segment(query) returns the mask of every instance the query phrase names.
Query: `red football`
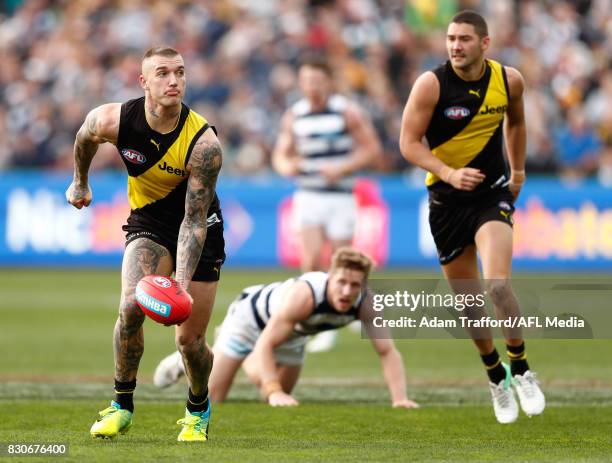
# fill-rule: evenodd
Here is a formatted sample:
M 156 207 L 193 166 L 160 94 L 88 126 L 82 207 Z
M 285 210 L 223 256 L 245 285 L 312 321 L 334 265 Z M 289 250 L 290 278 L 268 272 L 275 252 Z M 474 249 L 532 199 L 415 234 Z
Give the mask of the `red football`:
M 155 321 L 167 326 L 182 323 L 191 315 L 192 305 L 188 295 L 175 280 L 169 277 L 154 275 L 147 275 L 140 280 L 136 287 L 135 295 L 137 303 L 141 310 L 149 317 Z

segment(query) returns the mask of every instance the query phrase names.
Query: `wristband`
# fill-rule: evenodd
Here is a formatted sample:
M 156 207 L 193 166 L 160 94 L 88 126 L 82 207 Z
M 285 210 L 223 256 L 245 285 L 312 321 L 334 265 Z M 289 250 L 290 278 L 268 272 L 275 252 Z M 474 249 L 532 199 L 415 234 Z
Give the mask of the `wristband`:
M 511 182 L 515 184 L 523 184 L 525 180 L 525 170 L 515 170 L 511 172 Z
M 277 380 L 272 380 L 267 382 L 262 386 L 262 392 L 265 398 L 267 398 L 273 393 L 282 391 L 281 383 Z

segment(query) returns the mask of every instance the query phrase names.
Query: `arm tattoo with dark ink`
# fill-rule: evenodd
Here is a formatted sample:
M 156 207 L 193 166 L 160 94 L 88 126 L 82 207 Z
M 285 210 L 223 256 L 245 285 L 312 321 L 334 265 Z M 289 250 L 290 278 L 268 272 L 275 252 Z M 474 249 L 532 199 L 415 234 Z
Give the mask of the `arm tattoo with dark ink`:
M 185 206 L 185 216 L 180 228 L 177 249 L 176 277 L 179 282 L 184 285 L 189 282 L 199 261 L 206 237 L 207 232 L 206 223 L 209 208 L 214 198 L 217 178 L 222 164 L 222 152 L 218 140 L 211 141 L 206 139 L 202 135 L 194 147 L 190 158 L 191 170 L 188 182 Z
M 97 115 L 95 110 L 87 116 L 85 121 L 77 133 L 74 148 L 75 170 L 75 180 L 82 183 L 86 183 L 88 176 L 88 172 L 93 158 L 98 148 L 98 143 L 92 138 L 96 135 Z

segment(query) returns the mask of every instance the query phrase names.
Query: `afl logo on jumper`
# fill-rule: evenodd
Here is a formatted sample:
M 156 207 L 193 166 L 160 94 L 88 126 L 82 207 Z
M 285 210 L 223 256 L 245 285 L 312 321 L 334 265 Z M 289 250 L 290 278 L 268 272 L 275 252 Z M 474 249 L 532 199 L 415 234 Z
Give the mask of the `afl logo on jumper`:
M 448 107 L 444 112 L 444 114 L 447 118 L 455 120 L 462 119 L 470 115 L 470 110 L 464 107 L 458 106 Z
M 136 151 L 129 149 L 124 149 L 122 150 L 121 151 L 121 155 L 128 161 L 134 164 L 144 164 L 146 161 L 146 157 L 142 154 Z

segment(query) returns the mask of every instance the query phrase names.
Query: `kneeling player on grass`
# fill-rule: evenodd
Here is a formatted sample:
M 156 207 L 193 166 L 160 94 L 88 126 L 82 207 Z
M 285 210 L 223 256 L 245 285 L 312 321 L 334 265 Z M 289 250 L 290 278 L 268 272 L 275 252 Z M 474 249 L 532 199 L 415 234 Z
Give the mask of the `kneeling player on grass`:
M 271 406 L 291 406 L 299 403 L 290 395 L 297 381 L 304 361 L 305 345 L 309 336 L 325 330 L 338 329 L 355 320 L 363 320 L 366 327 L 372 327 L 373 323 L 367 323 L 374 315 L 366 283 L 372 264 L 371 260 L 360 252 L 344 246 L 333 255 L 330 272 L 307 272 L 299 277 L 280 282 L 246 288 L 230 306 L 213 349 L 215 360 L 209 384 L 210 398 L 216 402 L 225 400 L 238 369 L 242 365 L 249 379 L 261 389 L 262 394 Z M 378 339 L 369 331 L 372 344 L 380 358 L 384 375 L 394 407 L 417 408 L 417 404 L 407 398 L 403 362 L 391 339 Z M 154 381 L 157 386 L 164 387 L 176 382 L 185 371 L 180 355 L 174 353 L 164 359 L 157 368 Z

